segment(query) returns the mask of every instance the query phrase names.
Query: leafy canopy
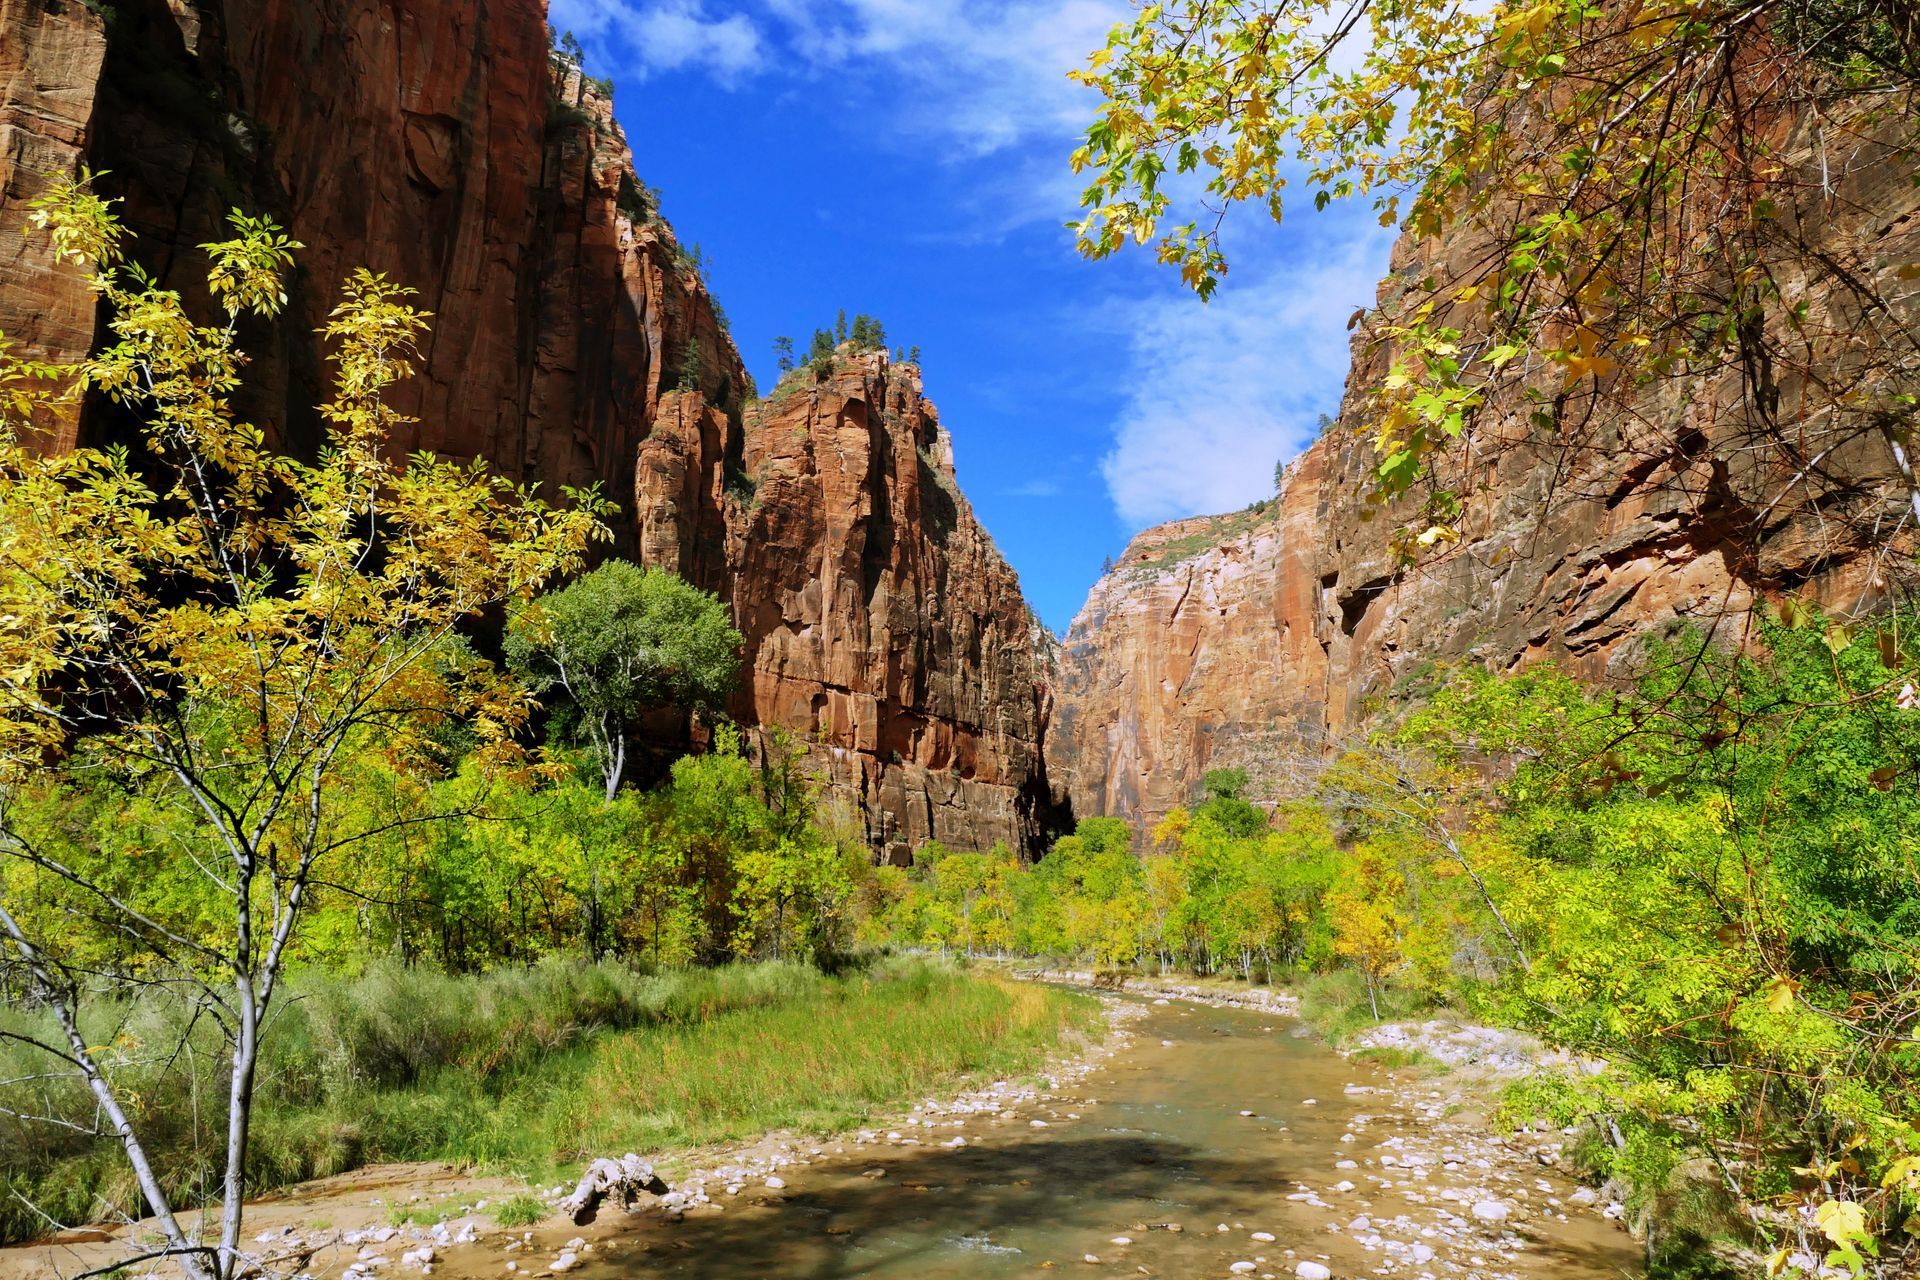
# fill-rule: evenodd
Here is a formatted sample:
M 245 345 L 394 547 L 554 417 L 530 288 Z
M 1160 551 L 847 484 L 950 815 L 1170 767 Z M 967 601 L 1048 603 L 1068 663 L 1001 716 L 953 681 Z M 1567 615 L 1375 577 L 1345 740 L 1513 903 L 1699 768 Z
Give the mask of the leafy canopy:
M 742 641 L 718 599 L 662 569 L 644 569 L 622 560 L 611 560 L 566 586 L 545 594 L 511 625 L 506 644 L 509 663 L 536 693 L 563 691 L 579 731 L 607 771 L 609 794 L 617 785 L 625 759 L 626 724 L 646 709 L 668 707 L 717 708 L 735 683 Z
M 319 407 L 327 438 L 311 462 L 276 453 L 266 429 L 238 418 L 231 401 L 246 361 L 235 340 L 243 316 L 271 320 L 288 302 L 282 281 L 299 247 L 268 220 L 232 214 L 233 238 L 205 245 L 208 290 L 225 317 L 205 325 L 126 256 L 123 230 L 84 176 L 55 183 L 33 210 L 61 258 L 84 268 L 109 317 L 106 348 L 70 366 L 25 366 L 0 353 L 0 943 L 9 977 L 55 1017 L 64 1042 L 42 1043 L 51 1069 L 84 1081 L 123 1148 L 173 1257 L 193 1276 L 225 1280 L 237 1271 L 252 1091 L 261 1038 L 287 962 L 332 865 L 388 827 L 350 796 L 357 762 L 373 751 L 422 768 L 447 724 L 463 725 L 481 767 L 511 762 L 531 698 L 462 643 L 459 629 L 483 612 L 523 598 L 581 563 L 608 507 L 591 492 L 556 510 L 473 462 L 390 457 L 386 442 L 405 419 L 386 396 L 410 371 L 427 318 L 385 277 L 357 270 L 322 330 L 335 358 L 331 398 Z M 189 1240 L 147 1155 L 143 1130 L 117 1088 L 119 1052 L 81 1034 L 83 1006 L 150 983 L 195 1003 L 219 1028 L 230 1052 L 227 1150 L 217 1246 Z M 62 857 L 22 818 L 25 799 L 55 764 L 86 780 L 110 779 L 156 819 L 180 857 L 165 875 L 83 839 Z M 27 446 L 35 423 L 71 409 L 82 393 L 96 393 L 124 413 L 140 446 L 46 455 Z
M 1447 247 L 1396 278 L 1368 329 L 1385 357 L 1351 420 L 1376 448 L 1375 497 L 1392 498 L 1420 487 L 1422 506 L 1399 540 L 1407 557 L 1454 542 L 1467 484 L 1436 465 L 1494 427 L 1519 444 L 1548 439 L 1617 466 L 1639 388 L 1670 376 L 1739 372 L 1743 396 L 1730 412 L 1754 450 L 1781 454 L 1782 475 L 1812 468 L 1856 434 L 1881 442 L 1904 483 L 1900 500 L 1920 515 L 1920 493 L 1903 444 L 1920 397 L 1920 357 L 1899 307 L 1920 264 L 1889 262 L 1808 209 L 1810 191 L 1831 203 L 1848 173 L 1913 173 L 1920 144 L 1908 97 L 1920 82 L 1920 25 L 1908 0 L 1504 0 L 1174 0 L 1142 6 L 1075 75 L 1106 98 L 1071 163 L 1088 181 L 1075 231 L 1081 251 L 1094 259 L 1146 244 L 1205 299 L 1229 268 L 1220 232 L 1233 206 L 1253 203 L 1278 222 L 1288 185 L 1300 186 L 1318 209 L 1345 197 L 1372 195 L 1383 226 L 1399 223 L 1426 249 L 1443 236 Z M 1483 409 L 1518 403 L 1518 424 L 1486 423 Z

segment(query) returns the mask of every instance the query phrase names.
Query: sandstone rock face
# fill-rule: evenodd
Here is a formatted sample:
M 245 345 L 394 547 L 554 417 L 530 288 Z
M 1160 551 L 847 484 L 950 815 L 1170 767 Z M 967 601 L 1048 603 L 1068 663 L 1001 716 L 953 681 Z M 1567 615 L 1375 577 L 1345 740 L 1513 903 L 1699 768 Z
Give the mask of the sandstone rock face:
M 73 173 L 84 160 L 95 89 L 107 46 L 103 18 L 80 5 L 39 0 L 0 0 L 0 330 L 19 358 L 58 360 L 87 347 L 94 333 L 94 301 L 80 267 L 56 261 L 25 234 L 28 202 L 44 192 L 49 174 Z M 72 422 L 51 420 L 43 425 L 53 448 L 72 446 Z
M 1024 602 L 1016 576 L 976 520 L 955 479 L 950 443 L 914 367 L 846 349 L 829 372 L 796 371 L 736 425 L 692 396 L 675 396 L 641 451 L 634 496 L 640 554 L 722 594 L 748 640 L 748 678 L 734 708 L 741 721 L 789 728 L 832 795 L 864 820 L 869 840 L 899 861 L 929 838 L 959 848 L 1037 848 L 1054 817 L 1044 770 L 1044 742 L 1052 707 L 1050 639 Z
M 749 679 L 736 710 L 746 722 L 790 729 L 879 843 L 897 852 L 931 836 L 968 848 L 1003 840 L 1032 848 L 1049 803 L 1041 750 L 1051 705 L 1045 651 L 1016 581 L 958 494 L 942 434 L 913 374 L 873 357 L 844 361 L 828 379 L 750 412 L 751 382 L 696 265 L 658 215 L 602 92 L 550 51 L 544 0 L 223 0 L 116 0 L 105 21 L 75 0 L 0 0 L 0 328 L 39 358 L 74 359 L 91 343 L 95 312 L 78 273 L 53 264 L 24 209 L 48 171 L 105 170 L 139 260 L 194 302 L 205 265 L 196 244 L 220 238 L 229 206 L 273 214 L 305 248 L 290 290 L 292 323 L 242 336 L 255 360 L 243 409 L 294 450 L 313 442 L 328 368 L 308 332 L 328 314 L 346 272 L 363 265 L 416 289 L 434 324 L 415 378 L 395 399 L 418 423 L 396 447 L 485 458 L 508 475 L 544 486 L 598 484 L 627 509 L 615 525 L 617 552 L 674 568 L 730 601 L 748 641 Z M 48 448 L 111 439 L 122 426 L 92 403 L 49 428 Z
M 1134 821 L 1139 839 L 1172 807 L 1191 802 L 1208 767 L 1242 766 L 1271 780 L 1280 756 L 1315 752 L 1385 699 L 1410 688 L 1434 662 L 1481 661 L 1502 668 L 1548 658 L 1589 679 L 1631 674 L 1637 633 L 1679 618 L 1737 639 L 1756 601 L 1793 591 L 1843 614 L 1871 609 L 1891 593 L 1887 580 L 1911 550 L 1907 489 L 1872 431 L 1820 442 L 1826 422 L 1810 414 L 1787 431 L 1818 463 L 1804 469 L 1754 442 L 1740 411 L 1749 390 L 1734 370 L 1669 381 L 1633 403 L 1636 425 L 1605 431 L 1581 451 L 1542 449 L 1518 395 L 1488 402 L 1471 466 L 1446 477 L 1469 501 L 1459 545 L 1407 565 L 1390 541 L 1405 514 L 1366 503 L 1376 457 L 1355 431 L 1333 428 L 1292 465 L 1282 492 L 1256 510 L 1165 525 L 1140 534 L 1092 592 L 1065 639 L 1049 774 L 1068 791 L 1076 817 L 1110 813 Z M 1865 162 L 1849 168 L 1830 193 L 1788 213 L 1795 229 L 1862 278 L 1876 279 L 1909 335 L 1920 322 L 1920 292 L 1898 270 L 1920 256 L 1920 199 L 1905 164 Z M 1815 364 L 1843 370 L 1852 322 L 1845 300 L 1820 279 L 1783 282 L 1787 296 L 1807 296 L 1821 331 Z M 1473 259 L 1470 245 L 1403 240 L 1380 296 Z M 1391 357 L 1363 331 L 1356 339 L 1343 419 L 1356 422 L 1362 397 L 1385 375 Z M 1778 392 L 1786 419 L 1800 390 L 1784 377 Z

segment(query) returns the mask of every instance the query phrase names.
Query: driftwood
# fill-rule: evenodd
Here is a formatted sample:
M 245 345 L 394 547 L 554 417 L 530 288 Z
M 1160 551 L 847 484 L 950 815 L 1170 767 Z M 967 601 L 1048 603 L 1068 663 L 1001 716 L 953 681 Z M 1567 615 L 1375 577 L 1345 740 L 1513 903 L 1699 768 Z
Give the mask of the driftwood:
M 615 1193 L 619 1194 L 624 1208 L 630 1210 L 638 1194 L 643 1190 L 657 1196 L 666 1194 L 670 1187 L 654 1172 L 653 1165 L 630 1152 L 618 1160 L 606 1158 L 596 1159 L 589 1164 L 573 1193 L 559 1203 L 559 1210 L 569 1215 L 576 1225 L 585 1225 L 593 1221 L 602 1200 Z

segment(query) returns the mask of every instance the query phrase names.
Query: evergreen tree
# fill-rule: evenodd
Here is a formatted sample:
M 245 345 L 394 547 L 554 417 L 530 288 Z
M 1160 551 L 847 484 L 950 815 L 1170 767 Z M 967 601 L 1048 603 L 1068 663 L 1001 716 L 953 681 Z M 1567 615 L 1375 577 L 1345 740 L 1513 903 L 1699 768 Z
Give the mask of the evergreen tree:
M 843 307 L 838 313 L 833 334 L 834 345 L 847 341 L 849 335 L 846 311 Z
M 817 365 L 831 363 L 836 345 L 832 334 L 824 329 L 817 329 L 814 333 L 808 352 L 808 362 Z
M 789 336 L 781 335 L 774 339 L 773 348 L 776 355 L 779 370 L 784 373 L 793 369 L 795 364 L 793 340 Z
M 702 365 L 697 341 L 689 341 L 686 346 L 679 371 L 676 389 L 684 391 L 699 391 L 702 374 Z
M 918 366 L 921 362 L 921 349 L 917 344 L 909 348 L 907 356 L 908 362 Z

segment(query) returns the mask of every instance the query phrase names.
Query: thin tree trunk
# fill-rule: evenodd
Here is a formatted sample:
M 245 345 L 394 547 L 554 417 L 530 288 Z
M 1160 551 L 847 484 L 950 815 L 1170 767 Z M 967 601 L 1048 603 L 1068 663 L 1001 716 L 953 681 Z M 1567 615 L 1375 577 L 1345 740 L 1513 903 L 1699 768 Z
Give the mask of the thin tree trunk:
M 1488 909 L 1505 935 L 1524 972 L 1531 973 L 1530 961 L 1516 934 L 1498 907 L 1480 875 L 1451 834 L 1443 829 L 1440 834 L 1448 851 L 1470 877 Z

